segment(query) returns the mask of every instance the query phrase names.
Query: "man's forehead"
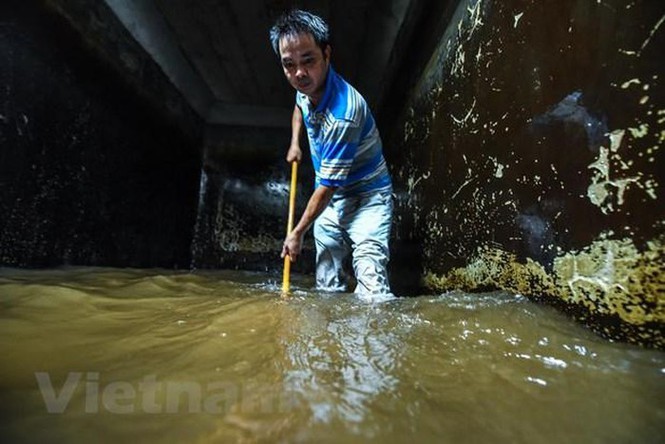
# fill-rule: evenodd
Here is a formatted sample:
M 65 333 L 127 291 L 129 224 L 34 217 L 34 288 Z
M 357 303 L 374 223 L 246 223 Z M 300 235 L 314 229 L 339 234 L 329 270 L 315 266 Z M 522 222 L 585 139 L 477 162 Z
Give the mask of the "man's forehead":
M 291 33 L 281 37 L 279 41 L 279 48 L 281 55 L 286 51 L 288 52 L 293 51 L 306 52 L 315 51 L 318 46 L 316 44 L 312 35 L 308 33 Z

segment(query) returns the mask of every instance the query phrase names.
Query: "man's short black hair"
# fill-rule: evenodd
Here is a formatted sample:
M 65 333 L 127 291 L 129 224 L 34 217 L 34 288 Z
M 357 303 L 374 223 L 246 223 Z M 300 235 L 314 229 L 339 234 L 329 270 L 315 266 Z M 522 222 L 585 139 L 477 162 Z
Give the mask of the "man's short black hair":
M 311 34 L 318 46 L 323 50 L 329 45 L 329 28 L 327 23 L 320 17 L 306 11 L 295 9 L 283 14 L 276 22 L 270 30 L 270 41 L 275 52 L 279 57 L 279 42 L 282 37 L 307 33 Z

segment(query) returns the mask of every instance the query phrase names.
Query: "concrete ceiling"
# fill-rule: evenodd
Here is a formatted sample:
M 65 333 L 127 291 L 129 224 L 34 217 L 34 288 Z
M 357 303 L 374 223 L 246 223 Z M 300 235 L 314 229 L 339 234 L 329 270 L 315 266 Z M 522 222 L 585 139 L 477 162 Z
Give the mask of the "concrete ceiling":
M 276 0 L 102 0 L 112 10 L 124 27 L 158 65 L 196 113 L 209 125 L 245 125 L 263 127 L 288 127 L 293 103 L 293 91 L 284 78 L 281 68 L 268 40 L 268 31 L 272 23 L 282 12 L 295 6 L 320 14 L 330 23 L 333 52 L 333 63 L 337 70 L 361 91 L 372 105 L 380 106 L 393 80 L 396 68 L 406 46 L 404 42 L 412 35 L 420 17 L 427 12 L 420 0 L 308 0 L 298 1 Z

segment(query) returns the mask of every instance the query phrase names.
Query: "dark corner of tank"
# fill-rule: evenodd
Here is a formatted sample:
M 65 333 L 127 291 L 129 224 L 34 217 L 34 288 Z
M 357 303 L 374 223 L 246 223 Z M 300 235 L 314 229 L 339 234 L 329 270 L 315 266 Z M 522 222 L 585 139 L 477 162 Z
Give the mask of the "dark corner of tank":
M 190 245 L 196 213 L 196 196 L 199 182 L 201 141 L 200 132 L 201 123 L 162 76 L 154 63 L 137 49 L 102 2 L 10 1 L 0 5 L 3 21 L 0 28 L 1 90 L 0 142 L 2 146 L 0 172 L 3 192 L 0 196 L 0 265 L 14 267 L 50 267 L 64 265 L 135 267 L 188 267 L 190 263 Z M 121 75 L 127 67 L 132 74 Z

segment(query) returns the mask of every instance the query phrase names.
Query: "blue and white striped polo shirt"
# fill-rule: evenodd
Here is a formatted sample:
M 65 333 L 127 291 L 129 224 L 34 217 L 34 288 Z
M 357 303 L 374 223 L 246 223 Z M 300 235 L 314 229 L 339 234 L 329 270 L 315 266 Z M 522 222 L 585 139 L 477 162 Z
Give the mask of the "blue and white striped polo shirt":
M 311 155 L 316 176 L 315 187 L 321 185 L 338 188 L 335 195 L 341 197 L 380 191 L 388 191 L 392 189 L 390 177 L 383 154 L 381 140 L 373 117 L 363 97 L 330 66 L 326 81 L 324 96 L 314 110 L 308 97 L 300 92 L 296 93 L 296 103 L 301 110 L 308 135 Z

